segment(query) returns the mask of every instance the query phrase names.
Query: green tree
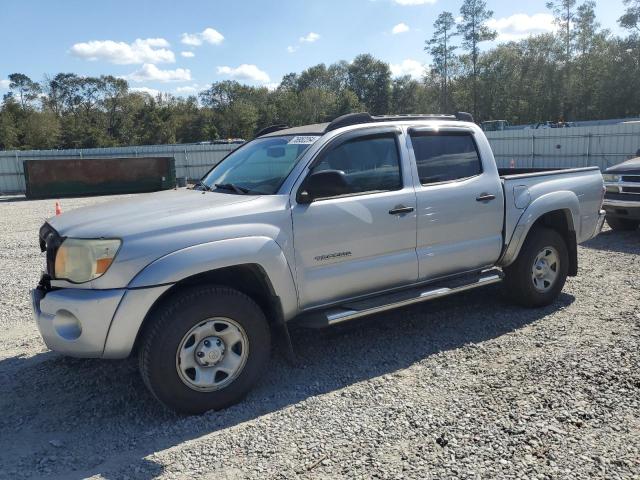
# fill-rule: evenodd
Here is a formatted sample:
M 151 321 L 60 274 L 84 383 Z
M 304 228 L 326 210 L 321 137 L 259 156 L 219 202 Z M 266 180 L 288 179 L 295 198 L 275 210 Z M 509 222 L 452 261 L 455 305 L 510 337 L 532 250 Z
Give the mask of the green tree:
M 348 113 L 363 111 L 365 108 L 360 102 L 356 94 L 347 88 L 341 90 L 337 97 L 331 116 L 332 119 Z
M 366 54 L 358 55 L 348 67 L 348 86 L 356 95 L 359 101 L 368 109 L 369 113 L 376 115 L 388 113 L 390 104 L 390 88 L 391 72 L 388 64 L 376 59 L 372 55 Z
M 433 24 L 434 32 L 431 38 L 426 43 L 425 49 L 432 57 L 432 63 L 431 67 L 434 73 L 440 76 L 442 80 L 442 90 L 441 111 L 448 112 L 448 92 L 449 66 L 455 54 L 456 46 L 451 43 L 451 38 L 457 34 L 454 29 L 455 23 L 453 15 L 449 12 L 441 12 Z
M 61 128 L 58 117 L 52 111 L 45 111 L 39 112 L 33 111 L 28 113 L 24 123 L 23 146 L 24 149 L 52 149 L 58 147 Z
M 7 150 L 19 148 L 19 131 L 15 117 L 12 112 L 8 102 L 12 101 L 11 97 L 5 99 L 3 106 L 0 109 L 0 150 Z
M 560 28 L 560 36 L 565 46 L 565 60 L 567 63 L 571 59 L 571 55 L 574 35 L 571 28 L 576 16 L 575 8 L 576 4 L 576 0 L 551 0 L 546 3 L 546 7 L 553 12 L 556 25 Z
M 554 20 L 559 29 L 559 36 L 564 46 L 564 62 L 563 71 L 564 69 L 563 95 L 561 105 L 561 118 L 566 120 L 568 116 L 568 112 L 569 108 L 568 104 L 571 93 L 570 78 L 570 67 L 574 42 L 574 32 L 572 27 L 575 22 L 576 14 L 575 8 L 577 0 L 551 0 L 546 3 L 546 7 L 551 10 L 554 16 Z
M 424 92 L 425 88 L 423 84 L 407 75 L 394 79 L 392 83 L 391 106 L 391 111 L 395 113 L 425 113 L 422 109 L 424 106 Z
M 636 36 L 640 35 L 640 0 L 623 0 L 623 4 L 626 6 L 625 12 L 618 20 L 619 25 L 627 30 L 631 31 L 632 35 Z
M 489 28 L 486 23 L 493 15 L 493 11 L 487 9 L 486 4 L 484 0 L 464 0 L 460 10 L 461 20 L 457 27 L 458 34 L 462 37 L 462 45 L 469 54 L 471 60 L 472 74 L 472 91 L 473 111 L 474 117 L 477 116 L 477 80 L 478 74 L 477 69 L 479 53 L 479 44 L 486 41 L 494 40 L 498 33 Z
M 600 26 L 599 22 L 596 21 L 595 6 L 596 4 L 594 0 L 587 0 L 577 8 L 575 18 L 575 26 L 574 45 L 575 49 L 581 56 L 585 56 L 593 47 L 596 41 Z
M 28 76 L 21 73 L 13 73 L 8 76 L 10 90 L 15 91 L 16 92 L 21 106 L 23 110 L 26 110 L 30 103 L 37 99 L 41 92 L 41 88 L 40 85 L 32 80 Z

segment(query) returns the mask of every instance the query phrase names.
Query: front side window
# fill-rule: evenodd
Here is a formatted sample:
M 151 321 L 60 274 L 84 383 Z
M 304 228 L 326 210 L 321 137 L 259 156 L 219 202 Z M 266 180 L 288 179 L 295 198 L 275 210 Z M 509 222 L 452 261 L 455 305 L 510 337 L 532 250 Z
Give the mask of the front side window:
M 332 149 L 322 156 L 322 160 L 313 168 L 312 172 L 324 170 L 338 170 L 344 172 L 344 177 L 348 186 L 348 194 L 355 194 L 359 193 L 398 190 L 402 188 L 402 183 L 399 154 L 395 134 L 391 133 L 357 138 L 347 141 Z
M 268 194 L 275 194 L 306 149 L 321 136 L 302 136 L 284 135 L 271 137 L 259 138 L 241 147 L 232 153 L 216 166 L 202 179 L 201 183 L 205 188 L 233 193 Z
M 424 185 L 467 178 L 478 175 L 482 172 L 481 162 L 472 135 L 467 133 L 447 132 L 411 132 L 410 134 L 417 165 L 420 183 Z

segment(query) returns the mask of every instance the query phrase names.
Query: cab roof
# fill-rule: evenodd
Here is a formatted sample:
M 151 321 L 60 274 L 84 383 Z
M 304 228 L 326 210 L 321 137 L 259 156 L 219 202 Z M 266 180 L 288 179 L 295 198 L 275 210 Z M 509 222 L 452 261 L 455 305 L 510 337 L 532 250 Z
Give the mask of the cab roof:
M 352 125 L 368 123 L 377 123 L 407 120 L 455 120 L 467 122 L 473 122 L 473 118 L 471 114 L 464 112 L 458 112 L 454 115 L 438 114 L 407 114 L 391 115 L 373 116 L 366 112 L 359 112 L 342 115 L 330 122 L 307 125 L 296 127 L 290 127 L 286 125 L 275 125 L 265 128 L 258 133 L 255 137 L 266 137 L 286 135 L 320 135 L 339 128 Z
M 258 134 L 258 136 L 265 137 L 269 137 L 287 135 L 323 135 L 325 132 L 329 124 L 328 122 L 322 123 L 286 128 L 278 129 L 267 133 L 262 135 Z

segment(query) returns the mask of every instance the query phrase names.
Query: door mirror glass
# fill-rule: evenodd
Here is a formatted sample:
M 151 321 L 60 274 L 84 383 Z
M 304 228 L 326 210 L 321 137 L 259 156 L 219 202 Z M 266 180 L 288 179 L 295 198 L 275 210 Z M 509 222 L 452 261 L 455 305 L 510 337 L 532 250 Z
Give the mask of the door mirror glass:
M 308 204 L 319 198 L 324 198 L 338 196 L 350 193 L 349 186 L 346 180 L 344 171 L 338 170 L 319 170 L 311 173 L 305 180 L 298 191 L 296 201 L 301 204 Z

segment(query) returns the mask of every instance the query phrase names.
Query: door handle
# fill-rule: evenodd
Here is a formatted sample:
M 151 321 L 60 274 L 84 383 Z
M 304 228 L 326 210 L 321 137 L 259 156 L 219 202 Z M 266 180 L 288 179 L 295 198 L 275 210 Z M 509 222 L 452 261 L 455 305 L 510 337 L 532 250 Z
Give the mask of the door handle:
M 388 213 L 391 215 L 403 214 L 412 212 L 414 211 L 414 207 L 406 206 L 402 205 L 398 205 L 391 210 L 390 209 Z
M 495 199 L 496 197 L 495 195 L 486 193 L 481 193 L 476 199 L 476 201 L 481 202 L 487 202 Z

